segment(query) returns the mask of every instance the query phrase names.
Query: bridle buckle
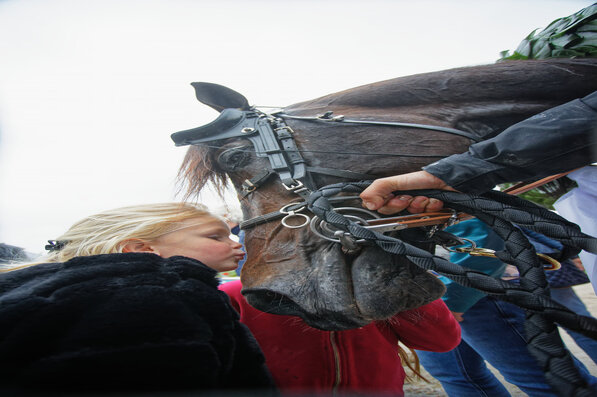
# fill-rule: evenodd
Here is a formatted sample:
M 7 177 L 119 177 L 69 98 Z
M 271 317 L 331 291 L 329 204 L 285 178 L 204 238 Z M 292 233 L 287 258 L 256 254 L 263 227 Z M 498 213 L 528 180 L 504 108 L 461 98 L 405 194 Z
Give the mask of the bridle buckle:
M 257 186 L 252 183 L 249 179 L 245 179 L 244 184 L 243 182 L 242 188 L 244 192 L 250 193 L 256 190 L 257 188 Z
M 282 184 L 286 190 L 290 191 L 290 192 L 298 194 L 302 192 L 307 191 L 307 189 L 299 179 L 299 181 L 293 180 L 291 181 L 293 181 L 290 185 L 290 186 L 283 182 L 282 183 Z

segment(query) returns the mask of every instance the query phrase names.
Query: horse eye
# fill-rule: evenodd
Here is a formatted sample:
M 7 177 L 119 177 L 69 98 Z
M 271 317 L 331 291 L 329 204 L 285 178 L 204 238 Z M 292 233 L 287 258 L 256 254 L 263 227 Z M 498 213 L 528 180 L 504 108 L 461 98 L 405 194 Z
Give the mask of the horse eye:
M 243 167 L 249 163 L 251 158 L 251 146 L 239 146 L 241 147 L 236 147 L 225 150 L 217 156 L 217 163 L 223 170 L 228 172 L 237 170 Z

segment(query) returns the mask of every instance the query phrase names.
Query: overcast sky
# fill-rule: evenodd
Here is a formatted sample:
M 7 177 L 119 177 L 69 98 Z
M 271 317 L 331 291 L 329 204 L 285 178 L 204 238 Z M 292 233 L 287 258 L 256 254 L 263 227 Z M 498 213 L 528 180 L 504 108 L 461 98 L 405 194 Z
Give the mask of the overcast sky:
M 223 84 L 245 95 L 251 104 L 283 106 L 367 83 L 418 73 L 495 62 L 501 50 L 514 49 L 529 32 L 594 3 L 590 1 L 561 0 L 439 1 L 339 0 L 261 1 L 243 0 L 0 0 L 0 242 L 21 246 L 33 252 L 42 252 L 46 239 L 53 239 L 82 217 L 102 210 L 126 205 L 177 200 L 174 179 L 186 149 L 174 147 L 169 134 L 209 123 L 218 113 L 196 101 L 190 82 L 203 81 Z M 203 198 L 212 207 L 221 204 L 212 195 Z

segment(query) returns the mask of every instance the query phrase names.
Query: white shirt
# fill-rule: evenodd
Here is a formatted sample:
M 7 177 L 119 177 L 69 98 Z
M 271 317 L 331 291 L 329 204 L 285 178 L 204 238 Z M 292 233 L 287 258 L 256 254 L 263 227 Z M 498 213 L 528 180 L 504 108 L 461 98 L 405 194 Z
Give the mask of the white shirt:
M 561 197 L 554 203 L 554 207 L 560 215 L 568 220 L 577 224 L 581 227 L 582 232 L 597 238 L 597 166 L 587 166 L 566 175 L 577 182 L 578 187 L 573 189 Z M 579 255 L 596 294 L 597 294 L 597 255 L 582 250 Z

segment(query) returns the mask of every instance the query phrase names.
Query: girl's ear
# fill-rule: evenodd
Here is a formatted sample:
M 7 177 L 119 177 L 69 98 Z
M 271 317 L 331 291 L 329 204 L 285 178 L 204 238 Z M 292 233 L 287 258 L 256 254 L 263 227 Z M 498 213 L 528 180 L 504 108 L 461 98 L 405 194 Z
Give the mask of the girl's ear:
M 143 240 L 137 239 L 129 239 L 121 242 L 122 252 L 125 253 L 130 253 L 134 252 L 141 253 L 154 253 L 159 255 L 159 252 L 151 245 L 147 242 Z

